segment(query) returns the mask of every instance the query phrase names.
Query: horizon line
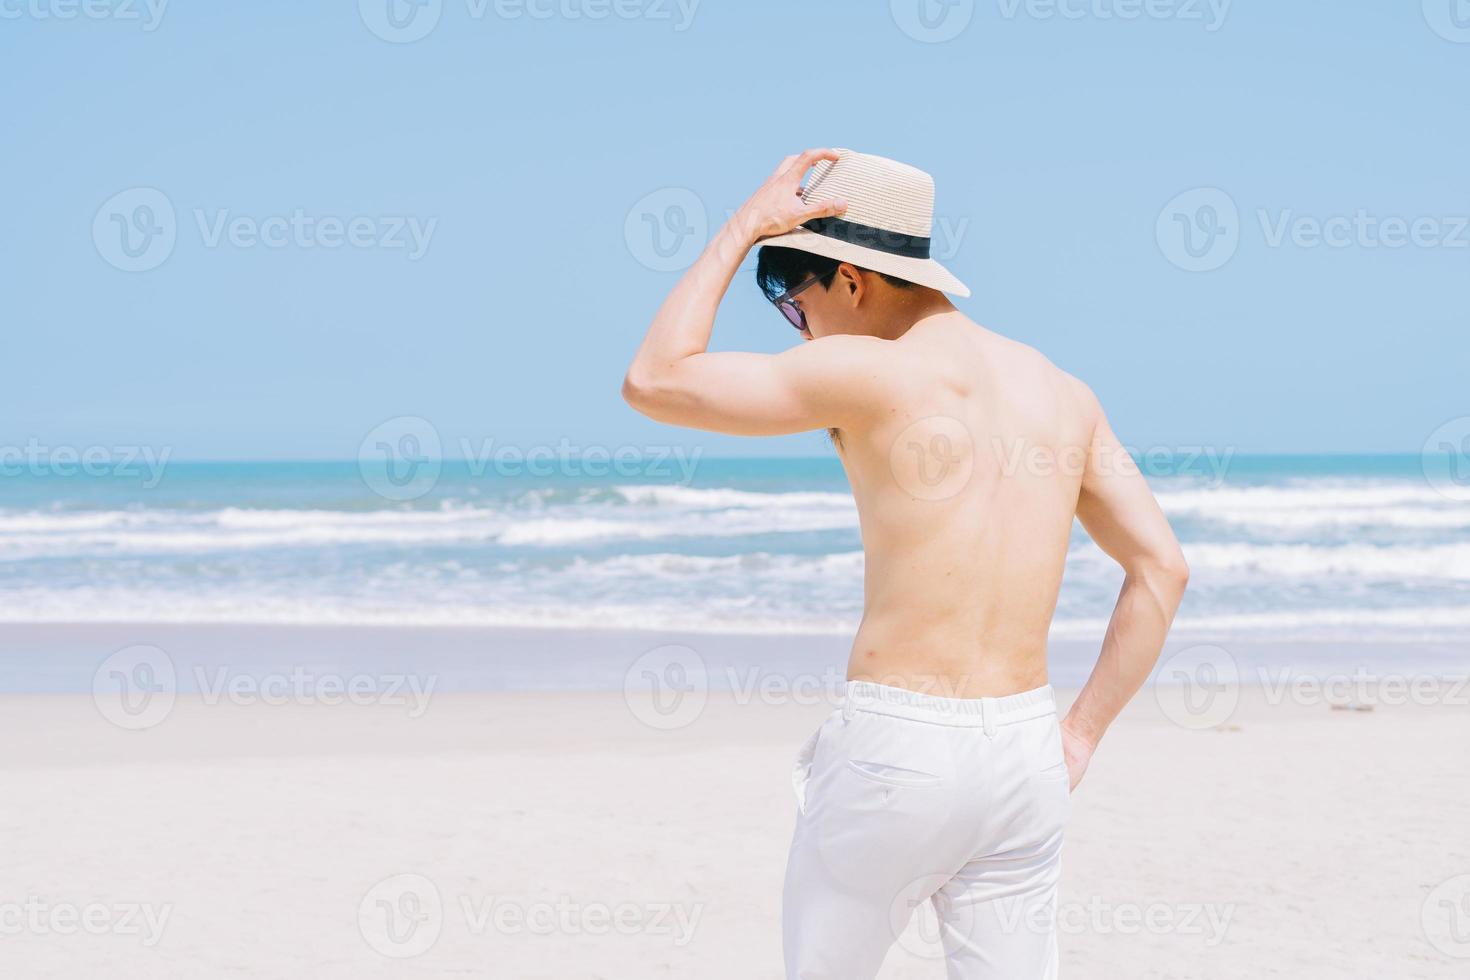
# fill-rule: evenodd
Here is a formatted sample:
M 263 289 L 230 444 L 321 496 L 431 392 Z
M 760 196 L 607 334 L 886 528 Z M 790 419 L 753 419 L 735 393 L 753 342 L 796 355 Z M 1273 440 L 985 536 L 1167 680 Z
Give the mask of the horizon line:
M 1303 451 L 1289 450 L 1233 450 L 1228 450 L 1235 458 L 1282 458 L 1337 459 L 1350 458 L 1407 459 L 1422 458 L 1422 451 L 1400 450 Z M 353 464 L 361 462 L 357 457 L 293 456 L 268 457 L 264 456 L 170 456 L 167 462 L 188 464 L 207 463 L 233 464 L 256 463 L 294 463 Z M 686 454 L 697 454 L 704 460 L 735 461 L 816 461 L 841 463 L 836 454 L 734 454 L 704 451 L 698 447 L 659 447 Z M 1170 455 L 1188 455 L 1199 450 L 1209 451 L 1215 448 L 1202 446 L 1174 450 L 1146 449 L 1146 453 L 1166 452 Z M 440 456 L 440 463 L 480 463 L 475 457 L 455 456 Z M 585 453 L 553 454 L 553 458 L 581 458 Z M 1139 455 L 1137 450 L 1126 447 L 1132 455 Z

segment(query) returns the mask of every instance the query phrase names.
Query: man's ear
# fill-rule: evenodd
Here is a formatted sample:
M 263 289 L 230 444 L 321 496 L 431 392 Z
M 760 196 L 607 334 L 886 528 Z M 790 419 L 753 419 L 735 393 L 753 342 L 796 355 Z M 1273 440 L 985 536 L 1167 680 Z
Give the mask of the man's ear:
M 835 284 L 840 291 L 838 295 L 854 307 L 861 302 L 865 292 L 865 286 L 862 274 L 856 267 L 848 263 L 841 263 L 837 270 Z

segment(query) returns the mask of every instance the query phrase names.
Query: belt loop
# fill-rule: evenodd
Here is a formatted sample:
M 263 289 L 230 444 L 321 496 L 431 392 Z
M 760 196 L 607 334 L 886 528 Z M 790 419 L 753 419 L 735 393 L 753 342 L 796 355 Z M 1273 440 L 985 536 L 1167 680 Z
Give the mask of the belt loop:
M 984 734 L 988 737 L 994 737 L 996 733 L 996 725 L 995 721 L 996 707 L 994 699 L 990 698 L 980 698 L 980 710 Z
M 850 722 L 856 710 L 855 699 L 850 686 L 844 693 L 844 695 L 841 712 L 844 723 Z

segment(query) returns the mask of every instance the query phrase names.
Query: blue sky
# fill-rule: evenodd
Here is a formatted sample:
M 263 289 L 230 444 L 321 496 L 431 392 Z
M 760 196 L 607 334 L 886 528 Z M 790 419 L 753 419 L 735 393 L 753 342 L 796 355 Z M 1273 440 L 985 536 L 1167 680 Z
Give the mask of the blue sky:
M 323 4 L 97 0 L 79 17 L 75 0 L 5 0 L 0 5 L 0 75 L 9 94 L 0 140 L 7 218 L 2 231 L 0 444 L 168 446 L 176 458 L 351 458 L 372 427 L 395 415 L 429 418 L 447 444 L 698 445 L 713 453 L 824 453 L 819 435 L 752 441 L 672 432 L 634 415 L 617 395 L 624 364 L 686 255 L 785 155 L 810 145 L 841 145 L 903 159 L 935 174 L 945 260 L 975 291 L 961 307 L 983 324 L 1033 344 L 1095 387 L 1129 445 L 1213 445 L 1245 451 L 1415 451 L 1442 421 L 1469 413 L 1467 316 L 1470 5 L 1457 0 L 1267 3 L 1260 0 L 921 0 L 816 3 L 728 0 L 510 0 L 391 0 Z M 716 328 L 715 347 L 776 350 L 793 339 L 745 274 L 738 278 Z

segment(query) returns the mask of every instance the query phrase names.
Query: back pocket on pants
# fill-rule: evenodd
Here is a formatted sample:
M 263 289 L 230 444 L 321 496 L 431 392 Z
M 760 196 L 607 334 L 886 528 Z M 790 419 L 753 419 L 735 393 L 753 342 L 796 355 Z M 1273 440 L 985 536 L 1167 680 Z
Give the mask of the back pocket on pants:
M 942 780 L 940 776 L 925 772 L 872 761 L 849 759 L 846 765 L 863 778 L 888 785 L 899 786 L 925 786 L 937 784 Z

